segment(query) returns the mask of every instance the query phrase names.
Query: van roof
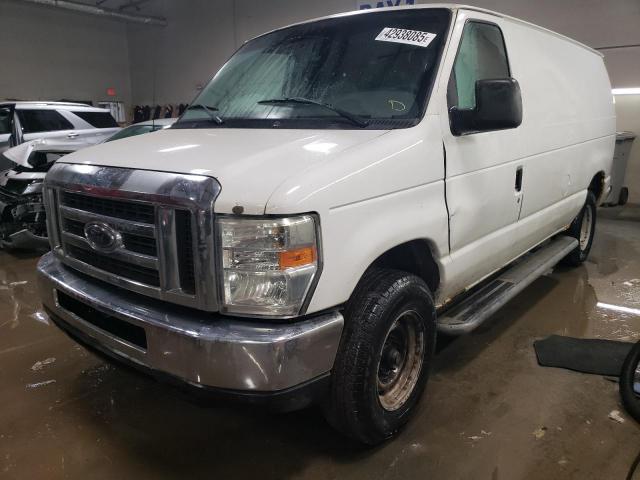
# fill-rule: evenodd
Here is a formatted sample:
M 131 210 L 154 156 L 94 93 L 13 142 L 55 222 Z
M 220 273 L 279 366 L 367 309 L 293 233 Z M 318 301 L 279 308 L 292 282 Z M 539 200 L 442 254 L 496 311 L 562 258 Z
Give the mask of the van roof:
M 326 19 L 344 17 L 354 15 L 376 13 L 374 12 L 412 9 L 420 9 L 443 8 L 453 10 L 467 10 L 480 12 L 513 21 L 552 35 L 561 38 L 585 49 L 602 57 L 604 56 L 602 53 L 576 40 L 556 32 L 524 20 L 504 14 L 491 10 L 473 6 L 461 4 L 445 3 L 440 3 L 436 4 L 429 4 L 409 5 L 393 7 L 374 8 L 347 12 L 320 17 L 288 25 L 290 26 L 303 24 Z M 272 31 L 281 30 L 279 28 Z

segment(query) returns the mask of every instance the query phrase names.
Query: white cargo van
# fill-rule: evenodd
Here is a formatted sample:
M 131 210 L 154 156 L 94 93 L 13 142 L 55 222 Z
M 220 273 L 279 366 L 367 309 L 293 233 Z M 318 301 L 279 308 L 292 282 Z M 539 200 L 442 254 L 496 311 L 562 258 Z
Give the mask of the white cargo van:
M 158 133 L 100 145 L 63 157 L 47 174 L 45 187 L 52 252 L 39 261 L 40 292 L 46 309 L 57 324 L 81 343 L 160 376 L 245 401 L 266 401 L 291 409 L 319 401 L 335 427 L 362 442 L 375 444 L 393 435 L 408 420 L 426 385 L 438 330 L 457 335 L 471 330 L 559 260 L 575 266 L 586 260 L 594 234 L 597 204 L 606 196 L 615 137 L 615 120 L 610 84 L 601 55 L 582 44 L 526 22 L 474 7 L 435 5 L 385 9 L 328 17 L 276 30 L 247 42 L 211 80 L 175 125 Z

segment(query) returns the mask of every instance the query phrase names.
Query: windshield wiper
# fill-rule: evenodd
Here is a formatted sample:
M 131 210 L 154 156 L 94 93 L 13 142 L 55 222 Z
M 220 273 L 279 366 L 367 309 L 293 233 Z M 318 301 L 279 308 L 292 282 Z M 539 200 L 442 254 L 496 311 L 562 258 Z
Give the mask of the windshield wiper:
M 257 102 L 258 104 L 263 105 L 295 104 L 316 105 L 330 110 L 344 118 L 350 121 L 354 124 L 362 128 L 369 126 L 369 121 L 363 119 L 359 116 L 341 109 L 330 104 L 300 97 L 284 97 L 286 98 L 272 99 L 268 99 Z
M 205 111 L 208 116 L 209 116 L 211 120 L 218 124 L 223 124 L 224 120 L 218 115 L 213 112 L 220 110 L 217 107 L 209 106 L 202 104 L 194 104 L 187 107 L 187 110 L 201 110 Z

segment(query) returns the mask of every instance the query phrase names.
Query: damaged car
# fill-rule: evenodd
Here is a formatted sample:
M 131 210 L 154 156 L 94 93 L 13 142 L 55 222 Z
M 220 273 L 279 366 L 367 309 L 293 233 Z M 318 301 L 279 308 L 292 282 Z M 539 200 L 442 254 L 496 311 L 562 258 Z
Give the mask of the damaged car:
M 42 183 L 47 172 L 56 160 L 67 154 L 94 145 L 91 141 L 66 141 L 55 138 L 49 138 L 29 141 L 7 150 L 0 154 L 0 161 L 13 166 L 0 174 L 0 248 L 11 249 L 49 249 L 46 229 L 46 218 L 42 198 Z M 175 122 L 176 118 L 151 120 L 134 124 L 120 130 L 103 142 L 109 142 L 168 128 Z
M 56 160 L 67 154 L 92 145 L 84 142 L 66 142 L 60 139 L 40 139 L 30 141 L 4 151 L 0 156 L 4 162 L 14 166 L 0 174 L 0 247 L 7 249 L 48 249 L 48 241 L 46 229 L 46 219 L 42 197 L 42 186 L 45 175 Z
M 38 139 L 55 139 L 73 144 L 99 144 L 121 129 L 108 109 L 94 107 L 86 104 L 70 102 L 29 101 L 14 101 L 12 102 L 0 102 L 0 153 L 10 148 Z M 10 168 L 11 164 L 0 157 L 0 171 Z
M 0 103 L 0 248 L 48 248 L 44 210 L 41 193 L 44 176 L 55 160 L 66 154 L 102 142 L 121 130 L 109 110 L 80 103 L 37 101 L 9 101 Z

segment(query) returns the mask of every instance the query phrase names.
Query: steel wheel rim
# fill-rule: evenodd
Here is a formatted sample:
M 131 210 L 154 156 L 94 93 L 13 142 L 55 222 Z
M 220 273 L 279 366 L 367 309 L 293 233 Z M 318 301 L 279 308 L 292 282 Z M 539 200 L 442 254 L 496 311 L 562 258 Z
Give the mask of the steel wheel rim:
M 387 411 L 396 411 L 404 405 L 412 393 L 420 375 L 424 351 L 424 334 L 421 325 L 423 321 L 419 314 L 413 310 L 409 310 L 398 315 L 387 332 L 378 364 L 376 380 L 380 405 Z
M 587 248 L 591 234 L 592 227 L 593 223 L 593 218 L 592 209 L 589 207 L 585 208 L 585 209 L 581 225 L 579 243 L 580 241 L 580 250 L 583 251 Z

